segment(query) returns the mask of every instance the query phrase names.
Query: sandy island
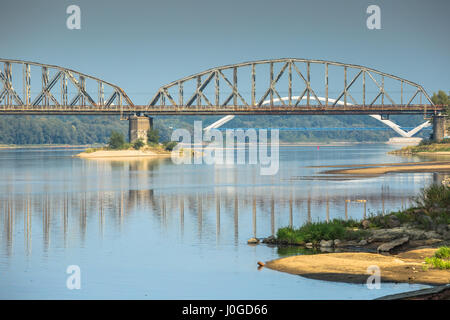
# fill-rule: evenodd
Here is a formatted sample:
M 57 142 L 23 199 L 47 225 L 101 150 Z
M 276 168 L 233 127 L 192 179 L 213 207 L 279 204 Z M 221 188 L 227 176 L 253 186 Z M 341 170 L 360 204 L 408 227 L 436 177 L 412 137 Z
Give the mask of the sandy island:
M 83 152 L 74 156 L 76 157 L 88 159 L 118 159 L 127 158 L 125 159 L 134 158 L 151 157 L 155 158 L 164 157 L 171 157 L 171 152 L 158 153 L 148 150 L 142 151 L 144 150 L 97 150 L 99 151 L 89 152 L 91 153 Z
M 394 255 L 385 255 L 374 253 L 356 252 L 334 253 L 329 253 L 310 255 L 299 255 L 273 260 L 266 263 L 265 267 L 275 270 L 314 279 L 340 282 L 355 283 L 365 283 L 370 275 L 367 271 L 368 266 L 376 265 L 381 269 L 381 282 L 404 282 L 434 285 L 442 285 L 450 283 L 450 270 L 443 270 L 430 268 L 426 271 L 422 269 L 424 259 L 433 255 L 437 249 L 433 248 L 425 248 L 408 251 Z
M 347 167 L 347 169 L 329 170 L 322 173 L 329 174 L 342 174 L 365 175 L 379 175 L 394 172 L 404 173 L 411 172 L 450 172 L 450 161 L 432 161 L 428 162 L 422 162 L 402 163 L 392 164 L 354 165 L 356 166 L 349 165 L 347 166 L 343 165 L 339 167 Z M 353 168 L 357 166 L 361 168 Z

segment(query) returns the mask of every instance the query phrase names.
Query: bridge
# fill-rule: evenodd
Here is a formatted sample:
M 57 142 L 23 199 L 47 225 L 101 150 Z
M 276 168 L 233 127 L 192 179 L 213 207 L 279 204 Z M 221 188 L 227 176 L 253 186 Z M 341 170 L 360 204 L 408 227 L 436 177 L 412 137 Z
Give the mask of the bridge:
M 159 88 L 146 105 L 135 105 L 122 88 L 95 77 L 62 67 L 26 61 L 1 59 L 0 79 L 3 85 L 0 95 L 0 114 L 31 115 L 41 114 L 56 115 L 119 115 L 130 120 L 130 138 L 141 136 L 143 132 L 151 126 L 151 116 L 162 115 L 329 115 L 358 114 L 376 115 L 385 120 L 392 114 L 422 114 L 426 117 L 433 117 L 436 136 L 443 137 L 443 119 L 440 115 L 444 106 L 435 105 L 421 85 L 405 79 L 367 67 L 330 61 L 289 58 L 253 61 L 213 68 L 172 82 Z M 30 75 L 38 73 L 37 79 Z

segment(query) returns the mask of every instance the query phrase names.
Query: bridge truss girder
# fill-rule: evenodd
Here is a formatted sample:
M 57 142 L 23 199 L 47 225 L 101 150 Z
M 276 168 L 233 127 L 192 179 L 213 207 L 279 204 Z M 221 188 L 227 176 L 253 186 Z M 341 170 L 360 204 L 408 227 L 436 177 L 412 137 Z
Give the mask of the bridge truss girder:
M 134 108 L 132 101 L 120 87 L 95 77 L 91 76 L 69 69 L 57 66 L 26 61 L 16 60 L 0 59 L 0 84 L 4 85 L 0 92 L 0 113 L 14 113 L 15 109 L 20 112 L 33 114 L 44 113 L 76 113 L 80 111 L 89 113 L 89 109 L 115 113 L 128 112 Z M 16 80 L 16 85 L 21 85 L 22 89 L 17 90 L 13 84 L 13 75 L 20 77 L 20 71 L 16 71 L 21 68 L 22 74 L 22 81 Z M 41 82 L 32 84 L 32 74 L 40 73 Z M 90 87 L 86 86 L 87 80 L 91 83 Z M 16 72 L 11 72 L 14 65 Z M 32 92 L 37 87 L 39 91 Z M 91 87 L 96 84 L 96 88 Z M 105 97 L 105 92 L 109 95 Z
M 149 110 L 155 110 L 159 107 L 209 108 L 224 109 L 228 107 L 243 107 L 251 109 L 263 106 L 264 102 L 269 100 L 271 107 L 277 105 L 275 100 L 282 101 L 282 106 L 293 107 L 299 107 L 304 99 L 307 106 L 313 106 L 311 99 L 318 103 L 316 107 L 324 107 L 330 109 L 336 106 L 336 101 L 344 101 L 343 106 L 363 106 L 369 108 L 373 106 L 401 106 L 405 109 L 419 104 L 415 101 L 420 95 L 420 105 L 435 107 L 431 99 L 422 86 L 411 81 L 367 67 L 330 61 L 289 58 L 284 59 L 262 60 L 242 63 L 213 68 L 175 81 L 161 87 L 148 103 Z M 321 86 L 311 81 L 313 75 L 311 69 L 313 65 L 322 65 L 325 73 L 319 76 L 323 79 Z M 399 101 L 395 101 L 394 96 L 384 84 L 387 79 L 399 83 L 401 93 L 397 95 Z M 269 66 L 259 82 L 263 82 L 263 88 L 256 89 L 256 68 L 264 65 Z M 336 75 L 329 76 L 329 68 L 341 68 L 343 72 L 343 79 L 335 79 Z M 331 80 L 337 80 L 341 82 L 340 89 L 335 92 L 330 92 L 329 84 Z M 354 97 L 351 90 L 359 81 L 362 86 L 358 98 Z M 377 90 L 370 99 L 366 88 L 369 84 Z M 293 84 L 295 79 L 304 85 L 300 88 L 294 88 Z M 322 92 L 326 100 L 322 103 L 318 98 L 318 91 Z M 194 89 L 185 97 L 185 89 L 187 85 Z M 281 87 L 277 87 L 282 77 L 287 77 Z M 287 92 L 287 101 L 283 101 L 281 92 Z M 237 75 L 245 69 L 243 80 Z M 229 90 L 224 94 L 221 89 L 225 86 Z M 208 95 L 205 93 L 209 88 L 212 93 Z M 275 66 L 280 66 L 276 73 Z M 405 87 L 412 91 L 406 92 Z M 422 103 L 422 96 L 425 103 Z M 228 77 L 225 72 L 229 73 Z

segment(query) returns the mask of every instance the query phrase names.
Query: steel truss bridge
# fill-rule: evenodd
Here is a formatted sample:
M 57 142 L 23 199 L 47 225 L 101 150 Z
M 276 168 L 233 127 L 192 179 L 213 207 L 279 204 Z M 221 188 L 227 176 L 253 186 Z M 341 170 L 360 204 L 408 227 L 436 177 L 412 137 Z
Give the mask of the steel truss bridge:
M 57 66 L 25 61 L 0 59 L 0 80 L 3 87 L 0 93 L 0 114 L 108 115 L 128 115 L 132 114 L 161 115 L 292 115 L 307 114 L 312 115 L 335 114 L 378 114 L 382 115 L 397 114 L 422 114 L 429 116 L 438 114 L 443 110 L 443 106 L 435 105 L 421 85 L 399 77 L 362 66 L 329 61 L 289 58 L 254 61 L 213 68 L 172 82 L 159 88 L 147 105 L 135 105 L 123 89 L 109 82 L 69 69 Z

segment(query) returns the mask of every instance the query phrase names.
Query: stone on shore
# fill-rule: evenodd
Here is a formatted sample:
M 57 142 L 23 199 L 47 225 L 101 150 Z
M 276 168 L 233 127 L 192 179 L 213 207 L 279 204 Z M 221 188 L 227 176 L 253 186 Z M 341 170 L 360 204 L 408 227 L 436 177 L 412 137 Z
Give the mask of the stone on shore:
M 249 244 L 259 244 L 260 240 L 256 238 L 251 238 L 246 242 Z
M 321 240 L 320 242 L 320 246 L 323 247 L 328 247 L 326 248 L 333 247 L 334 241 L 332 240 Z
M 400 246 L 408 242 L 409 240 L 409 238 L 408 237 L 404 237 L 402 238 L 396 239 L 392 241 L 385 243 L 381 244 L 377 249 L 378 252 L 388 252 L 395 248 Z

